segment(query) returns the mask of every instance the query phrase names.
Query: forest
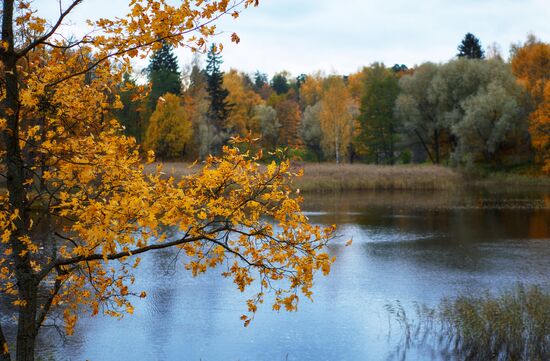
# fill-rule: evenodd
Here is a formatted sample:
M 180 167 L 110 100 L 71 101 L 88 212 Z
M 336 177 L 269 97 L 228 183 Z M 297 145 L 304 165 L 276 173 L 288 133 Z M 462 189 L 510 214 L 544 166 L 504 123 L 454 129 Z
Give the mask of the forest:
M 259 70 L 251 75 L 232 68 L 226 74 L 221 70 L 222 56 L 215 47 L 210 48 L 204 66 L 200 54 L 181 69 L 171 47 L 165 44 L 155 52 L 143 73 L 147 75 L 147 84 L 138 86 L 134 77 L 127 74 L 119 90 L 121 104 L 117 116 L 125 127 L 127 134 L 133 136 L 148 150 L 153 150 L 159 159 L 193 161 L 220 152 L 221 146 L 234 136 L 259 138 L 259 146 L 266 150 L 284 148 L 289 156 L 309 162 L 392 164 L 426 163 L 492 169 L 515 169 L 529 173 L 550 172 L 550 45 L 530 34 L 524 42 L 512 45 L 509 59 L 504 59 L 497 49 L 484 50 L 479 39 L 469 32 L 459 45 L 457 55 L 443 64 L 427 62 L 410 68 L 402 63 L 389 67 L 381 63 L 373 63 L 348 76 L 316 72 L 295 77 L 284 70 L 270 78 Z M 150 88 L 150 94 L 140 97 L 144 88 Z

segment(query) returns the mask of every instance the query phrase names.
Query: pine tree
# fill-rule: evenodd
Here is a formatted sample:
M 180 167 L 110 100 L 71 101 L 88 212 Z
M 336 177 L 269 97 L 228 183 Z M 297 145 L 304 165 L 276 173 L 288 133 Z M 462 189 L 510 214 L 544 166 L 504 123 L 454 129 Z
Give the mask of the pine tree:
M 268 84 L 268 78 L 267 74 L 263 73 L 259 72 L 261 71 L 256 71 L 256 73 L 254 75 L 254 88 L 256 92 L 257 92 L 263 88 L 265 86 L 264 85 Z
M 271 86 L 274 91 L 279 95 L 282 94 L 286 94 L 290 89 L 290 85 L 287 78 L 285 73 L 281 73 L 274 75 L 274 76 L 271 81 Z
M 480 40 L 471 33 L 467 33 L 458 48 L 459 53 L 456 55 L 459 57 L 465 57 L 469 59 L 483 59 L 485 56 L 481 46 Z
M 154 52 L 149 65 L 147 69 L 151 86 L 148 105 L 152 112 L 155 108 L 158 100 L 164 94 L 169 93 L 177 95 L 181 95 L 181 75 L 179 69 L 177 58 L 173 52 L 173 48 L 170 44 L 163 42 L 162 47 L 158 50 Z
M 228 90 L 223 87 L 224 73 L 220 69 L 220 67 L 223 62 L 221 56 L 217 52 L 215 46 L 212 46 L 208 54 L 206 71 L 207 89 L 210 99 L 209 118 L 213 124 L 217 132 L 221 134 L 226 130 L 226 123 L 230 110 L 230 105 L 227 100 L 229 94 Z

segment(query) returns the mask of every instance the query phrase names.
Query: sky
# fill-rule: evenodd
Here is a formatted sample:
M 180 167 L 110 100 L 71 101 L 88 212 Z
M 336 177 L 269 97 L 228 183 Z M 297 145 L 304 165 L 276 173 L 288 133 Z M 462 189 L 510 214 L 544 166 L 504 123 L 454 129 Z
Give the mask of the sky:
M 484 48 L 497 43 L 503 55 L 507 59 L 510 44 L 524 41 L 530 32 L 546 42 L 550 42 L 550 0 L 334 0 L 260 0 L 260 7 L 245 10 L 237 21 L 229 17 L 219 22 L 218 27 L 221 33 L 216 40 L 224 42 L 224 70 L 234 68 L 251 73 L 259 70 L 270 75 L 285 69 L 294 75 L 307 74 L 317 71 L 340 74 L 348 74 L 377 61 L 390 66 L 396 63 L 404 64 L 410 67 L 427 61 L 444 62 L 456 55 L 458 45 L 468 31 L 479 37 Z M 77 31 L 84 19 L 124 14 L 127 4 L 126 0 L 85 0 L 72 19 L 72 31 Z M 58 0 L 36 0 L 34 4 L 46 17 L 53 17 L 58 7 Z M 192 58 L 188 50 L 178 48 L 177 53 L 182 66 Z M 230 43 L 228 39 L 231 33 L 236 31 L 242 40 L 239 44 Z M 146 66 L 146 62 L 136 63 L 137 68 Z

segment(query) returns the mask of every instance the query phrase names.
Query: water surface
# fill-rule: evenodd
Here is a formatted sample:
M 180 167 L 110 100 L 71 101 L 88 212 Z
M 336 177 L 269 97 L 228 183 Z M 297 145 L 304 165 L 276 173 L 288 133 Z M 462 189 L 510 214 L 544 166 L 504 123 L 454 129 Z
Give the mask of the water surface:
M 297 313 L 273 312 L 267 304 L 261 307 L 250 326 L 244 329 L 239 317 L 245 310 L 246 295 L 239 293 L 231 282 L 212 272 L 195 279 L 179 265 L 172 266 L 173 252 L 167 251 L 145 256 L 137 275 L 137 289 L 147 290 L 148 298 L 135 302 L 135 314 L 119 320 L 106 317 L 82 318 L 74 336 L 62 341 L 52 329 L 42 333 L 40 344 L 44 359 L 113 361 L 118 360 L 200 360 L 204 361 L 231 360 L 301 360 L 384 360 L 400 358 L 407 360 L 435 359 L 439 356 L 426 349 L 413 349 L 404 354 L 397 352 L 401 345 L 400 329 L 389 317 L 383 306 L 398 299 L 407 309 L 415 302 L 434 305 L 443 297 L 489 289 L 496 290 L 511 286 L 516 282 L 550 285 L 550 193 L 546 191 L 491 191 L 475 190 L 466 192 L 421 193 L 417 192 L 347 193 L 336 195 L 306 195 L 304 210 L 312 222 L 327 225 L 338 224 L 340 237 L 331 244 L 330 251 L 337 259 L 330 277 L 317 279 L 314 289 L 314 303 L 303 299 Z M 353 241 L 352 247 L 343 246 L 350 237 Z

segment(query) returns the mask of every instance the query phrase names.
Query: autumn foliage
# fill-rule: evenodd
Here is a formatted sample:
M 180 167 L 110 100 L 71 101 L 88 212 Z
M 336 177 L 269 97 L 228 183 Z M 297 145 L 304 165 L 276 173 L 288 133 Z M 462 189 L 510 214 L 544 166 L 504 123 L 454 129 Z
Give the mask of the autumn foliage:
M 185 267 L 196 276 L 215 266 L 242 291 L 254 283 L 258 293 L 246 303 L 249 314 L 242 317 L 247 324 L 268 291 L 274 291 L 273 309 L 295 310 L 300 296 L 311 297 L 313 278 L 317 271 L 328 274 L 332 260 L 323 250 L 335 229 L 312 226 L 300 211 L 300 199 L 290 188 L 293 176 L 287 161 L 280 159 L 264 168 L 259 165 L 262 155 L 225 145 L 221 157 L 208 157 L 201 172 L 182 179 L 163 178 L 160 167 L 153 175 L 143 173 L 143 153 L 133 137 L 123 136 L 123 128 L 113 116 L 122 105 L 116 92 L 134 57 L 145 57 L 165 44 L 205 50 L 207 40 L 215 31 L 214 21 L 227 13 L 236 18 L 244 7 L 258 4 L 256 0 L 230 1 L 183 1 L 176 7 L 165 1 L 131 1 L 127 17 L 92 20 L 87 24 L 95 31 L 77 40 L 60 35 L 74 9 L 88 1 L 76 0 L 69 3 L 52 25 L 38 16 L 29 1 L 3 0 L 2 13 L 0 128 L 2 135 L 0 172 L 6 180 L 7 191 L 0 197 L 0 295 L 14 306 L 17 329 L 16 344 L 8 346 L 0 323 L 1 361 L 8 360 L 14 350 L 18 361 L 34 361 L 36 337 L 40 328 L 49 323 L 52 311 L 63 313 L 65 330 L 72 334 L 80 313 L 87 308 L 93 315 L 101 312 L 117 317 L 133 312 L 132 299 L 146 294 L 133 288 L 134 274 L 141 254 L 158 249 L 176 247 L 188 255 Z M 155 137 L 177 118 L 181 118 L 184 129 L 189 132 L 177 98 L 167 95 L 153 118 L 151 133 Z M 179 151 L 181 144 L 171 144 L 167 149 L 168 155 Z M 150 147 L 158 150 L 158 142 Z M 146 158 L 153 160 L 152 151 Z
M 153 151 L 163 159 L 170 158 L 181 157 L 185 152 L 186 147 L 191 142 L 193 131 L 192 124 L 189 115 L 184 108 L 179 97 L 173 94 L 168 93 L 159 98 L 156 108 L 149 121 L 149 126 L 147 130 L 145 148 Z
M 534 109 L 530 117 L 530 124 L 529 129 L 533 147 L 536 150 L 538 159 L 542 165 L 544 172 L 550 174 L 550 62 L 550 45 L 539 41 L 532 37 L 525 44 L 517 49 L 512 61 L 512 68 L 520 83 L 527 89 L 531 96 L 532 105 Z

